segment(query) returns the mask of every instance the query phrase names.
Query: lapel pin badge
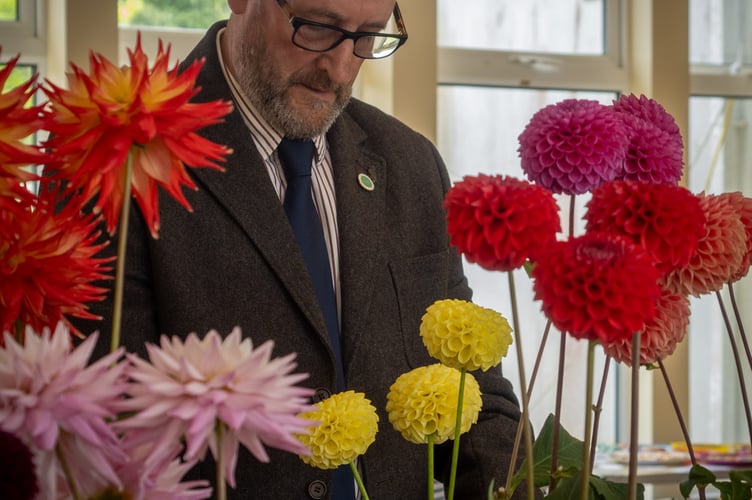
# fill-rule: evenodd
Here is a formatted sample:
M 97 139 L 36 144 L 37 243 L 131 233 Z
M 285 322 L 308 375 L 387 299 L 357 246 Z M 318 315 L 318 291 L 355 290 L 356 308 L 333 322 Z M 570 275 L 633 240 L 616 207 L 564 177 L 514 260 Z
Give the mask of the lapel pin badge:
M 375 187 L 374 183 L 370 176 L 364 173 L 360 173 L 357 178 L 359 184 L 364 190 L 369 191 L 373 191 Z

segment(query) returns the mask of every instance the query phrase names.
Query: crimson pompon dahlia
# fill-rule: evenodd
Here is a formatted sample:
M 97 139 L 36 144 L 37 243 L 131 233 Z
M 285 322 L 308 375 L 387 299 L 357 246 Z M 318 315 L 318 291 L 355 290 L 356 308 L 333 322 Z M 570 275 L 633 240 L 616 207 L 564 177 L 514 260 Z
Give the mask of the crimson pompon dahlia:
M 623 169 L 628 141 L 623 121 L 618 118 L 612 108 L 592 100 L 578 99 L 567 99 L 558 103 L 546 106 L 535 113 L 518 138 L 522 169 L 530 180 L 556 193 L 582 194 L 607 181 L 613 180 Z
M 740 216 L 742 201 L 740 192 L 711 195 L 704 194 L 698 195 L 701 207 L 705 214 L 705 230 L 688 264 L 672 271 L 665 278 L 666 286 L 675 293 L 698 297 L 705 294 L 718 291 L 738 273 L 748 251 L 747 248 L 745 226 Z
M 444 206 L 447 212 L 447 227 L 451 242 L 468 260 L 488 270 L 509 271 L 520 267 L 529 259 L 534 259 L 535 252 L 553 242 L 561 228 L 558 212 L 559 208 L 550 190 L 529 182 L 511 177 L 481 175 L 467 176 L 453 185 L 445 197 Z
M 88 362 L 97 340 L 97 333 L 90 334 L 77 348 L 73 349 L 67 328 L 60 322 L 54 331 L 47 328 L 40 332 L 33 332 L 28 326 L 24 344 L 19 344 L 9 333 L 5 332 L 5 347 L 0 350 L 0 428 L 17 436 L 29 445 L 36 457 L 37 474 L 39 478 L 40 498 L 70 498 L 70 496 L 57 496 L 56 491 L 65 492 L 64 465 L 59 461 L 62 455 L 79 492 L 86 498 L 106 485 L 120 485 L 113 466 L 124 458 L 119 446 L 117 436 L 107 421 L 116 417 L 115 402 L 122 397 L 124 386 L 124 364 L 117 362 L 124 350 L 120 349 L 88 365 Z
M 622 236 L 597 233 L 587 233 L 556 243 L 542 254 L 533 270 L 535 298 L 541 301 L 543 312 L 561 332 L 567 332 L 576 338 L 609 342 L 630 338 L 635 333 L 640 332 L 655 313 L 655 302 L 661 294 L 658 285 L 659 273 L 648 253 Z
M 678 345 L 686 336 L 690 313 L 690 305 L 687 296 L 674 294 L 664 287 L 661 287 L 661 295 L 656 304 L 656 312 L 654 317 L 646 322 L 645 328 L 641 331 L 640 354 L 640 365 L 648 365 L 664 359 L 673 353 Z M 632 366 L 632 339 L 623 339 L 612 342 L 603 343 L 604 352 L 619 362 Z
M 591 198 L 587 203 L 587 210 L 584 216 L 587 231 L 612 233 L 624 236 L 646 249 L 654 259 L 657 267 L 663 274 L 688 264 L 705 230 L 705 215 L 696 196 L 684 187 L 624 180 L 617 180 L 601 185 L 593 190 Z
M 0 492 L 5 500 L 32 500 L 38 497 L 39 488 L 31 451 L 18 437 L 13 434 L 0 430 Z
M 185 439 L 186 449 L 183 458 L 189 461 L 203 458 L 208 447 L 216 459 L 221 451 L 224 465 L 224 476 L 229 484 L 234 487 L 234 472 L 240 443 L 260 461 L 269 462 L 264 445 L 298 454 L 308 454 L 308 450 L 295 436 L 307 432 L 311 421 L 297 416 L 311 409 L 309 398 L 313 390 L 295 385 L 308 375 L 291 373 L 296 368 L 295 353 L 272 359 L 273 342 L 269 341 L 254 349 L 249 338 L 242 339 L 240 329 L 236 328 L 223 340 L 217 331 L 211 330 L 201 339 L 193 332 L 186 339 L 161 337 L 160 346 L 146 344 L 150 363 L 134 355 L 127 355 L 132 365 L 127 373 L 132 381 L 127 391 L 130 397 L 122 402 L 121 410 L 134 415 L 115 424 L 134 443 L 153 443 L 154 454 Z M 220 442 L 215 431 L 220 425 L 222 429 Z
M 108 263 L 111 259 L 96 257 L 104 244 L 96 242 L 99 234 L 96 220 L 69 209 L 57 212 L 42 198 L 36 203 L 17 210 L 0 210 L 0 332 L 15 331 L 22 325 L 29 325 L 36 331 L 55 327 L 59 320 L 70 326 L 68 315 L 86 319 L 99 318 L 89 312 L 87 303 L 103 299 L 107 290 L 92 284 L 99 280 L 107 279 Z
M 660 103 L 641 94 L 639 98 L 633 94 L 624 94 L 614 101 L 613 108 L 624 122 L 629 140 L 623 172 L 618 178 L 672 185 L 676 185 L 680 179 L 683 172 L 683 141 L 680 130 L 674 119 Z
M 154 67 L 150 69 L 139 38 L 135 50 L 128 50 L 130 65 L 120 69 L 101 55 L 92 53 L 90 57 L 91 74 L 74 65 L 68 76 L 69 91 L 51 84 L 44 89 L 49 98 L 51 117 L 47 126 L 52 135 L 46 143 L 55 156 L 51 170 L 67 183 L 68 192 L 74 193 L 81 206 L 94 199 L 95 210 L 103 213 L 109 233 L 113 233 L 118 223 L 126 179 L 125 175 L 129 154 L 132 161 L 132 190 L 153 236 L 157 238 L 159 227 L 157 186 L 160 186 L 187 209 L 191 208 L 182 191 L 182 187 L 197 188 L 184 166 L 223 169 L 219 164 L 232 150 L 207 140 L 196 133 L 198 129 L 217 123 L 232 109 L 229 101 L 189 102 L 200 90 L 194 84 L 203 62 L 198 60 L 179 74 L 176 68 L 168 71 L 169 47 L 165 50 L 160 43 Z

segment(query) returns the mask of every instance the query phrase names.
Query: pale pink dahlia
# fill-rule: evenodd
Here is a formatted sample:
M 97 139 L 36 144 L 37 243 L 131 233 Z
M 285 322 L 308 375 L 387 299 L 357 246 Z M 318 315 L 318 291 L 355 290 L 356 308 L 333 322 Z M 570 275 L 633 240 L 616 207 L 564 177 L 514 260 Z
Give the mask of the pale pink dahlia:
M 640 365 L 647 365 L 664 359 L 673 353 L 676 347 L 686 337 L 690 314 L 690 307 L 688 297 L 674 294 L 661 286 L 661 295 L 656 304 L 656 313 L 654 317 L 646 322 L 645 328 L 641 331 L 640 356 Z M 613 342 L 603 343 L 604 352 L 619 362 L 632 366 L 632 339 L 623 339 Z
M 553 105 L 549 105 L 536 112 L 518 138 L 522 169 L 530 180 L 556 193 L 579 194 L 587 192 L 604 182 L 614 179 L 623 169 L 628 141 L 623 121 L 617 117 L 612 108 L 592 100 L 568 99 Z
M 683 141 L 679 128 L 674 119 L 658 102 L 643 95 L 638 98 L 632 94 L 624 95 L 614 102 L 613 107 L 619 117 L 623 119 L 629 140 L 623 173 L 618 178 L 673 185 L 677 184 L 683 172 Z
M 529 259 L 534 260 L 536 252 L 554 241 L 560 228 L 559 208 L 551 192 L 538 185 L 512 177 L 480 175 L 476 176 L 467 176 L 455 184 L 446 195 L 444 205 L 447 212 L 447 228 L 452 243 L 468 260 L 490 270 L 509 271 L 520 267 Z
M 35 451 L 41 498 L 55 498 L 57 481 L 62 473 L 56 453 L 56 448 L 62 452 L 82 493 L 91 494 L 104 485 L 120 483 L 111 465 L 123 459 L 116 434 L 106 422 L 117 415 L 114 408 L 124 389 L 123 373 L 125 365 L 116 362 L 122 354 L 121 348 L 87 366 L 88 360 L 97 341 L 97 333 L 91 334 L 73 351 L 69 331 L 61 322 L 53 332 L 45 328 L 40 336 L 27 327 L 24 345 L 20 345 L 10 334 L 5 333 L 5 348 L 0 350 L 0 428 L 19 437 Z
M 616 180 L 602 185 L 593 190 L 591 199 L 587 202 L 587 211 L 584 216 L 587 231 L 605 232 L 622 235 L 644 248 L 655 260 L 656 265 L 663 274 L 688 264 L 697 247 L 699 240 L 705 232 L 705 215 L 700 205 L 699 198 L 685 188 L 678 186 L 622 180 Z
M 699 240 L 698 245 L 688 264 L 669 273 L 665 278 L 665 285 L 675 293 L 682 295 L 692 295 L 696 297 L 720 290 L 739 270 L 747 251 L 745 227 L 741 220 L 739 210 L 739 198 L 734 193 L 724 193 L 716 195 L 699 195 L 700 204 L 705 214 L 706 223 L 704 235 Z
M 314 391 L 294 385 L 306 378 L 308 374 L 292 374 L 296 366 L 294 353 L 275 359 L 271 358 L 273 343 L 269 341 L 254 349 L 249 338 L 242 339 L 240 329 L 236 328 L 223 340 L 214 329 L 201 339 L 193 332 L 185 338 L 162 336 L 159 347 L 147 343 L 150 363 L 133 355 L 127 355 L 132 365 L 128 373 L 133 382 L 127 391 L 131 398 L 122 402 L 121 410 L 135 413 L 133 417 L 120 421 L 117 428 L 127 431 L 135 444 L 153 442 L 155 450 L 168 449 L 184 437 L 186 442 L 185 460 L 190 461 L 203 458 L 208 447 L 216 458 L 218 449 L 216 426 L 223 425 L 221 448 L 225 465 L 225 476 L 229 484 L 234 487 L 234 474 L 239 444 L 243 445 L 261 462 L 269 461 L 264 445 L 299 454 L 310 452 L 295 436 L 306 433 L 311 422 L 296 415 L 311 409 L 308 398 Z
M 182 462 L 179 457 L 181 449 L 178 445 L 170 449 L 157 450 L 149 443 L 131 447 L 126 438 L 123 444 L 128 456 L 127 460 L 116 470 L 123 485 L 122 491 L 117 491 L 112 487 L 109 492 L 120 495 L 131 500 L 201 500 L 211 497 L 212 490 L 207 480 L 182 481 L 187 472 L 194 466 L 196 462 Z M 103 495 L 102 499 L 111 498 Z

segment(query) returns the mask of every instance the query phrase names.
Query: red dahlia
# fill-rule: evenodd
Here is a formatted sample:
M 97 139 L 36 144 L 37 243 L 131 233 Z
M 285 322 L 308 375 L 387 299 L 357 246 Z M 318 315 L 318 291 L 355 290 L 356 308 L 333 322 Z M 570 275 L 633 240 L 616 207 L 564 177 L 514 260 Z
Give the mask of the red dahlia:
M 620 236 L 597 233 L 585 233 L 584 235 L 557 242 L 548 251 L 541 253 L 533 272 L 535 298 L 542 301 L 542 310 L 556 328 L 577 338 L 610 342 L 631 338 L 633 334 L 642 330 L 655 313 L 655 302 L 661 294 L 657 282 L 659 274 L 649 254 L 643 249 Z
M 656 265 L 663 275 L 674 269 L 687 265 L 705 231 L 705 214 L 701 208 L 698 197 L 683 187 L 670 185 L 618 180 L 604 184 L 593 190 L 591 199 L 587 202 L 587 211 L 584 217 L 587 231 L 604 232 L 622 235 L 646 249 L 655 260 Z
M 481 175 L 467 176 L 453 186 L 447 194 L 444 205 L 447 211 L 448 231 L 452 242 L 470 262 L 478 263 L 482 267 L 489 270 L 507 271 L 520 267 L 529 259 L 534 260 L 537 251 L 553 243 L 560 228 L 559 208 L 550 191 L 529 182 L 510 177 Z

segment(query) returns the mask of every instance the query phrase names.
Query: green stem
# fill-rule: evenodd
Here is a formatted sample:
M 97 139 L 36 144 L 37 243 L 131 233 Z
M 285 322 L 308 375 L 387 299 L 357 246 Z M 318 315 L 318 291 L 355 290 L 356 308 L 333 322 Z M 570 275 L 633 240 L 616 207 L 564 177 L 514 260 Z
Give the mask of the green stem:
M 434 434 L 432 434 L 427 437 L 428 453 L 428 485 L 427 496 L 428 500 L 434 500 Z
M 117 250 L 116 273 L 114 286 L 113 309 L 111 335 L 111 352 L 116 350 L 120 344 L 120 336 L 125 268 L 126 248 L 131 197 L 132 153 L 129 152 L 126 161 L 126 165 L 124 173 L 124 180 L 123 197 L 118 232 Z
M 359 473 L 356 465 L 355 460 L 349 464 L 357 485 L 361 494 L 361 500 L 370 500 L 366 490 L 365 486 Z
M 591 448 L 589 460 L 589 470 L 592 475 L 597 447 L 598 433 L 600 417 L 602 412 L 609 369 L 610 365 L 611 357 L 607 356 L 605 360 L 598 397 L 596 404 L 593 407 L 594 418 L 593 423 L 593 428 L 591 442 Z
M 733 282 L 729 282 L 728 285 L 729 297 L 737 324 L 739 334 L 743 344 L 748 363 L 752 369 L 752 355 L 745 331 L 739 308 L 735 296 Z
M 466 371 L 464 368 L 460 370 L 460 383 L 458 393 L 458 400 L 456 416 L 455 428 L 450 475 L 449 486 L 447 494 L 447 500 L 453 500 L 454 494 L 459 448 L 460 438 L 461 432 L 462 414 L 464 395 L 464 390 L 466 375 Z
M 76 482 L 66 458 L 60 446 L 60 442 L 59 440 L 55 447 L 56 456 L 63 470 L 64 475 L 72 496 L 74 500 L 83 500 L 80 493 L 77 488 Z
M 632 370 L 631 383 L 632 387 L 631 392 L 630 427 L 630 447 L 628 477 L 628 498 L 636 498 L 637 482 L 637 467 L 639 432 L 639 378 L 641 333 L 637 332 L 633 334 L 632 343 Z
M 527 486 L 528 498 L 535 498 L 534 466 L 532 450 L 533 445 L 529 417 L 529 400 L 527 391 L 523 356 L 522 349 L 519 317 L 516 296 L 516 290 L 513 271 L 507 272 L 510 298 L 518 368 L 520 389 L 520 394 L 522 401 L 523 436 L 525 441 L 525 455 L 527 463 Z
M 585 425 L 583 441 L 581 481 L 581 500 L 588 500 L 589 496 L 589 481 L 591 474 L 590 469 L 588 466 L 590 459 L 590 437 L 592 430 L 592 414 L 591 409 L 593 392 L 594 370 L 594 353 L 597 342 L 590 340 L 588 345 L 586 385 L 585 406 Z M 632 495 L 627 498 L 635 498 Z
M 224 425 L 220 422 L 218 422 L 215 430 L 217 442 L 216 451 L 217 451 L 216 462 L 216 468 L 217 500 L 227 500 L 227 495 L 226 482 L 224 474 L 224 461 L 223 444 L 222 446 L 223 439 Z

